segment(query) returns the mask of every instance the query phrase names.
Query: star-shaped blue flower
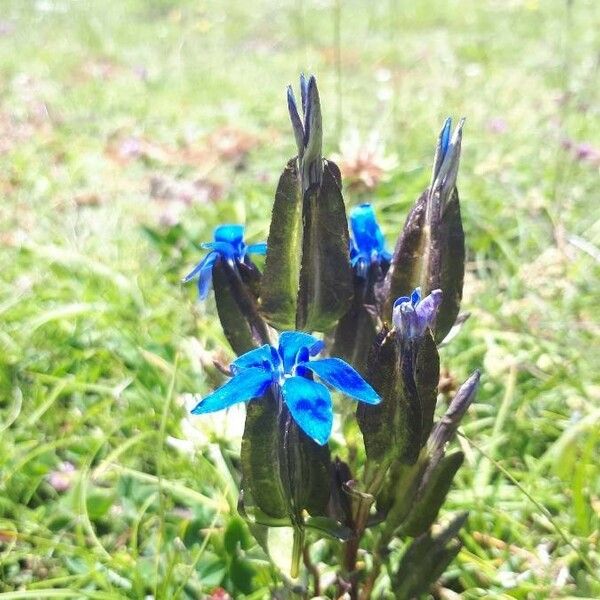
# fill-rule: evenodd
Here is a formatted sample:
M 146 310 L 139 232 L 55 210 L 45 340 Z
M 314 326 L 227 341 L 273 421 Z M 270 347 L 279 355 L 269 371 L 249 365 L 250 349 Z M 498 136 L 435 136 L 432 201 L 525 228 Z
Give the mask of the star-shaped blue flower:
M 440 289 L 434 290 L 425 298 L 421 298 L 421 292 L 420 288 L 416 288 L 413 292 L 410 297 L 404 296 L 397 299 L 394 304 L 392 321 L 402 340 L 413 340 L 421 338 L 429 326 L 430 328 L 435 321 L 440 304 L 442 300 L 442 292 Z
M 191 412 L 196 415 L 221 410 L 239 402 L 245 402 L 263 395 L 271 386 L 276 394 L 280 394 L 296 423 L 307 435 L 320 445 L 327 443 L 331 433 L 333 418 L 332 402 L 329 390 L 323 384 L 313 380 L 314 375 L 330 386 L 355 399 L 368 404 L 378 404 L 382 399 L 369 384 L 346 362 L 338 358 L 310 359 L 320 353 L 324 346 L 322 341 L 306 333 L 294 331 L 280 333 L 278 349 L 270 345 L 264 345 L 238 357 L 231 365 L 232 379 L 201 401 Z
M 211 250 L 203 259 L 189 274 L 184 277 L 183 282 L 186 283 L 197 277 L 198 281 L 198 290 L 200 299 L 204 300 L 207 296 L 211 286 L 212 278 L 212 267 L 220 260 L 226 260 L 233 268 L 239 263 L 249 263 L 248 254 L 254 254 L 265 255 L 267 248 L 266 243 L 246 245 L 243 239 L 244 233 L 244 226 L 237 224 L 219 225 L 214 232 L 214 241 L 201 244 L 201 248 Z
M 389 266 L 392 256 L 385 248 L 385 239 L 377 221 L 371 204 L 365 203 L 354 208 L 350 213 L 350 231 L 351 235 L 350 250 L 350 260 L 355 273 L 358 277 L 366 278 L 370 266 L 375 263 L 385 272 Z

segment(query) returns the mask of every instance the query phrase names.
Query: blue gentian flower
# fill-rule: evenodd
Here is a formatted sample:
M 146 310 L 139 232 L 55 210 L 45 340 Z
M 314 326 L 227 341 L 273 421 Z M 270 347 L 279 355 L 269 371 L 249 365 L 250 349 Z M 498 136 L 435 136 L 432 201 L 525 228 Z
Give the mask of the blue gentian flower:
M 369 384 L 346 362 L 338 358 L 310 359 L 320 353 L 324 346 L 323 342 L 309 334 L 295 331 L 289 331 L 280 333 L 278 349 L 270 345 L 264 345 L 238 357 L 231 365 L 232 379 L 205 398 L 192 411 L 193 415 L 218 411 L 239 402 L 245 402 L 263 395 L 271 386 L 276 394 L 280 394 L 296 423 L 307 435 L 320 445 L 327 443 L 331 433 L 333 418 L 332 402 L 329 390 L 323 384 L 313 380 L 314 375 L 330 386 L 355 399 L 368 404 L 378 404 L 381 398 Z
M 226 260 L 233 268 L 239 263 L 249 263 L 248 254 L 254 254 L 265 255 L 267 248 L 266 243 L 246 245 L 243 239 L 244 233 L 244 226 L 237 224 L 219 225 L 214 231 L 214 241 L 200 244 L 203 249 L 211 250 L 191 272 L 183 278 L 184 284 L 197 277 L 199 297 L 202 301 L 207 297 L 212 281 L 212 267 L 220 260 Z
M 385 272 L 389 266 L 392 256 L 385 248 L 385 239 L 377 221 L 372 206 L 366 202 L 352 209 L 350 216 L 350 230 L 351 234 L 350 247 L 350 260 L 355 273 L 358 277 L 366 278 L 370 266 L 375 262 Z
M 394 304 L 392 321 L 402 340 L 411 341 L 421 338 L 425 332 L 427 328 L 431 327 L 435 320 L 440 305 L 442 300 L 442 291 L 439 289 L 433 290 L 429 295 L 422 299 L 420 288 L 416 288 L 413 292 L 410 297 L 404 296 L 397 299 Z

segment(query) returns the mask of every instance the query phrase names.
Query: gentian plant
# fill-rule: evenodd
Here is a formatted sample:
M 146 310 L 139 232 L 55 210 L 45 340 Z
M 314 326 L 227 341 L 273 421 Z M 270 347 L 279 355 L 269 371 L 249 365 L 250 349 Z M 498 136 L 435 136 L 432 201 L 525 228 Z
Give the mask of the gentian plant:
M 239 510 L 265 553 L 278 563 L 271 536 L 275 528 L 290 528 L 291 568 L 281 574 L 283 588 L 277 598 L 287 596 L 409 599 L 426 593 L 461 549 L 459 533 L 467 514 L 454 515 L 442 526 L 434 526 L 454 476 L 465 458 L 460 450 L 446 450 L 475 395 L 480 378 L 477 371 L 459 388 L 446 410 L 437 406 L 440 365 L 438 347 L 456 323 L 462 295 L 465 249 L 456 179 L 459 167 L 463 121 L 453 130 L 448 118 L 439 135 L 430 185 L 414 203 L 393 250 L 389 252 L 373 206 L 365 203 L 351 209 L 348 225 L 339 168 L 322 156 L 322 116 L 315 77 L 300 77 L 301 116 L 291 87 L 286 97 L 298 153 L 283 169 L 276 192 L 267 244 L 245 245 L 242 225 L 218 226 L 213 241 L 202 246 L 208 253 L 184 280 L 197 278 L 200 298 L 206 298 L 212 280 L 218 313 L 227 339 L 238 356 L 229 367 L 230 380 L 199 401 L 193 412 L 197 416 L 246 402 L 246 419 L 241 449 Z M 262 274 L 249 255 L 267 253 Z

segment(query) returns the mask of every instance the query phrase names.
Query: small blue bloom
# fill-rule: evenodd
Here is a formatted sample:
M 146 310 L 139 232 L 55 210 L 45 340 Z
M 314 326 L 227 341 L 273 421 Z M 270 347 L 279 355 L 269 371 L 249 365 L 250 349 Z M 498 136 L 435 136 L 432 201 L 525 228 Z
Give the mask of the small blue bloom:
M 257 254 L 262 255 L 266 254 L 267 247 L 266 243 L 246 245 L 243 239 L 244 233 L 244 226 L 236 224 L 220 225 L 214 230 L 214 241 L 200 244 L 203 249 L 212 250 L 204 258 L 189 274 L 184 277 L 183 282 L 186 283 L 197 277 L 199 297 L 202 301 L 207 297 L 212 281 L 212 268 L 221 259 L 226 261 L 233 267 L 242 262 L 248 263 L 248 254 Z
M 389 266 L 392 256 L 385 248 L 385 240 L 374 213 L 372 206 L 367 202 L 354 208 L 350 214 L 350 230 L 351 234 L 350 251 L 350 260 L 355 273 L 358 277 L 366 278 L 370 266 L 376 262 L 385 272 Z
M 440 304 L 442 300 L 442 292 L 440 289 L 434 290 L 422 300 L 420 288 L 416 288 L 413 292 L 410 297 L 405 296 L 397 299 L 394 304 L 392 320 L 395 328 L 399 333 L 401 339 L 409 341 L 421 338 L 425 332 L 427 328 L 432 326 L 435 321 Z
M 330 437 L 333 420 L 332 400 L 328 388 L 312 379 L 314 375 L 330 386 L 355 399 L 368 404 L 378 404 L 382 399 L 369 384 L 346 362 L 338 358 L 310 359 L 321 352 L 325 343 L 304 332 L 288 331 L 280 334 L 278 347 L 264 345 L 239 356 L 231 365 L 232 379 L 201 401 L 191 412 L 196 415 L 221 410 L 239 402 L 245 402 L 263 395 L 269 387 L 282 397 L 293 418 L 301 429 L 318 444 L 324 445 Z

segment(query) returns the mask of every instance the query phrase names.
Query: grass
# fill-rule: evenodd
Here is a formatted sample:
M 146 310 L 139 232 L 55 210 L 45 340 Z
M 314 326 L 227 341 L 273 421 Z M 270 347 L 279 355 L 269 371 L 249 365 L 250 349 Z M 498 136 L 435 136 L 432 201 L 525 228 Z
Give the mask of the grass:
M 598 148 L 598 4 L 592 1 L 317 2 L 149 1 L 0 1 L 0 44 L 0 342 L 0 598 L 194 598 L 224 585 L 238 598 L 263 598 L 275 577 L 236 516 L 236 414 L 228 421 L 188 420 L 182 393 L 204 393 L 219 382 L 210 365 L 210 352 L 230 356 L 211 301 L 202 307 L 178 280 L 201 256 L 194 244 L 210 238 L 213 227 L 221 221 L 247 222 L 250 239 L 265 240 L 275 181 L 294 148 L 283 92 L 302 69 L 318 75 L 324 112 L 326 156 L 354 129 L 364 138 L 374 131 L 399 164 L 373 192 L 348 191 L 345 198 L 352 204 L 367 197 L 376 204 L 390 244 L 400 230 L 408 207 L 427 182 L 435 135 L 446 115 L 467 117 L 459 182 L 468 248 L 468 275 L 463 308 L 473 314 L 458 338 L 443 351 L 442 360 L 457 381 L 479 366 L 485 373 L 481 393 L 457 440 L 468 456 L 446 508 L 471 510 L 464 548 L 445 577 L 441 598 L 460 590 L 464 598 L 600 597 L 598 535 L 600 508 L 600 388 L 598 352 L 599 243 L 598 160 L 576 146 L 585 141 Z M 222 149 L 229 136 L 235 139 L 231 153 Z M 242 560 L 235 550 L 238 541 L 247 551 Z

